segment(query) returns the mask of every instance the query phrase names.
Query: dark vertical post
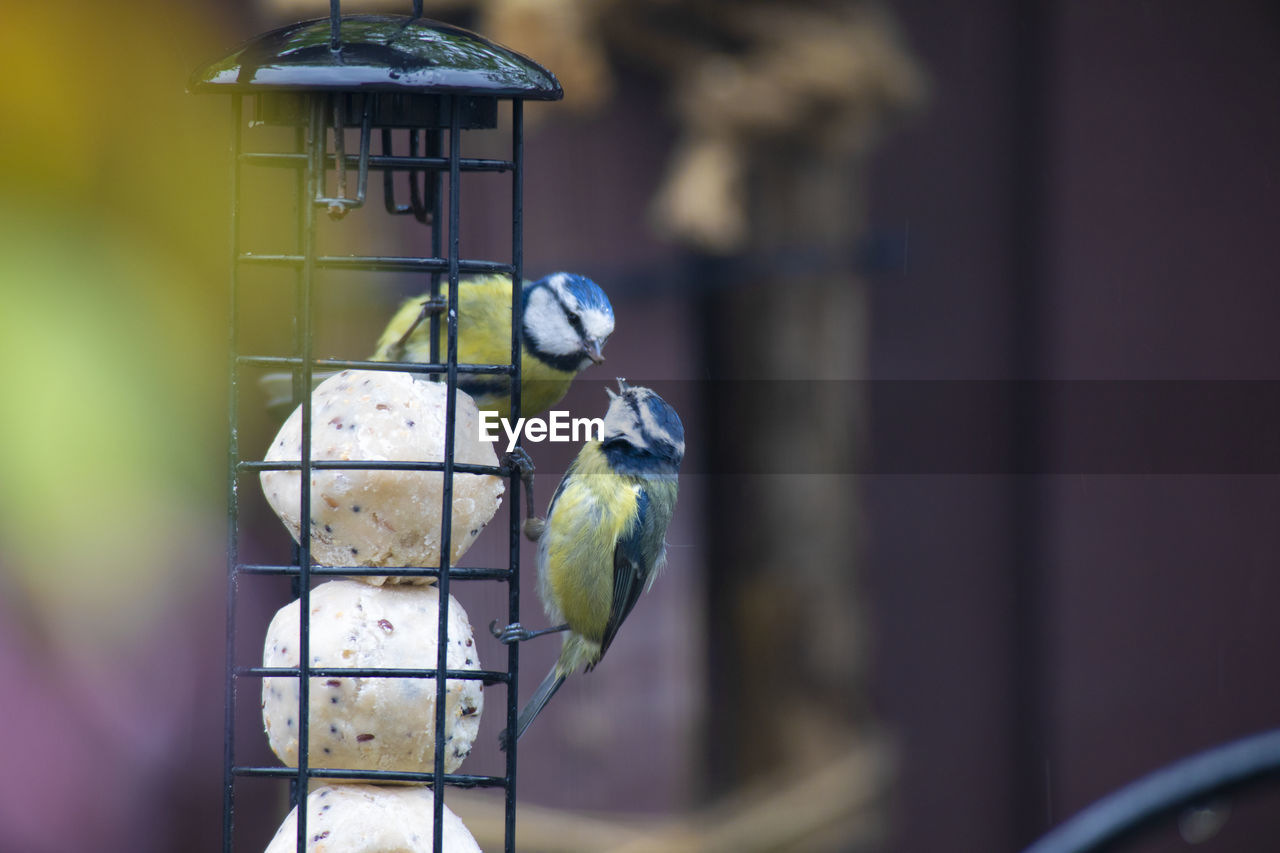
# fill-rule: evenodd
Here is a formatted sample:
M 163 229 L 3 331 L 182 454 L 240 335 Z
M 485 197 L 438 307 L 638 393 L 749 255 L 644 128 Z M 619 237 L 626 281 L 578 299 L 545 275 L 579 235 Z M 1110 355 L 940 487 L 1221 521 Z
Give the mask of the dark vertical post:
M 517 98 L 512 101 L 512 241 L 511 372 L 510 417 L 520 418 L 521 402 L 522 301 L 523 271 L 522 267 L 523 175 L 523 101 Z M 517 472 L 513 469 L 510 476 L 509 587 L 509 603 L 508 624 L 520 622 L 520 495 L 521 481 Z M 505 853 L 515 853 L 516 784 L 517 748 L 513 739 L 506 750 L 505 822 L 504 827 Z M 508 658 L 507 711 L 506 731 L 515 733 L 518 705 L 519 642 L 507 645 Z
M 443 477 L 442 530 L 440 540 L 440 573 L 437 583 L 440 601 L 437 643 L 434 775 L 436 782 L 433 789 L 433 852 L 439 853 L 443 851 L 444 765 L 444 743 L 447 657 L 448 643 L 448 613 L 451 548 L 452 493 L 454 471 L 457 371 L 457 336 L 459 271 L 460 157 L 460 99 L 449 95 L 449 200 L 447 347 L 446 367 L 447 383 Z
M 325 133 L 323 111 L 324 97 L 312 94 L 307 96 L 310 120 L 306 142 L 307 164 L 303 191 L 299 197 L 302 246 L 302 261 L 298 293 L 297 311 L 302 380 L 300 462 L 299 604 L 300 625 L 298 674 L 299 684 L 297 796 L 297 848 L 300 853 L 305 850 L 309 761 L 310 568 L 311 436 L 312 409 L 311 405 L 313 322 L 313 294 L 316 252 L 315 241 L 315 197 L 324 169 Z
M 341 5 L 340 0 L 330 0 L 330 11 L 329 15 L 330 27 L 330 42 L 329 46 L 331 51 L 338 52 L 341 47 L 340 29 L 341 15 Z
M 442 212 L 440 198 L 441 177 L 438 169 L 429 172 L 425 177 L 431 187 L 430 201 L 431 207 L 431 257 L 440 258 L 443 249 L 442 230 Z M 433 311 L 428 319 L 429 327 L 429 358 L 432 363 L 440 363 L 439 326 L 439 313 Z M 425 135 L 424 157 L 439 157 L 441 153 L 441 131 L 437 129 L 429 129 L 420 132 Z M 433 301 L 439 298 L 441 274 L 434 270 L 430 275 L 430 294 Z M 419 131 L 411 131 L 411 154 L 416 157 L 419 152 Z M 411 172 L 411 181 L 416 183 L 415 178 Z
M 1012 240 L 1010 363 L 1014 380 L 1011 402 L 1012 471 L 1010 501 L 1011 522 L 1010 587 L 1013 593 L 1009 643 L 1015 707 L 1010 709 L 1014 838 L 1019 847 L 1029 843 L 1049 825 L 1047 794 L 1047 725 L 1043 673 L 1045 647 L 1043 555 L 1043 483 L 1042 384 L 1046 379 L 1043 346 L 1043 243 L 1045 170 L 1047 166 L 1047 89 L 1050 45 L 1048 4 L 1031 3 L 1014 5 L 1013 91 Z
M 236 702 L 235 645 L 237 570 L 239 558 L 238 539 L 239 508 L 238 501 L 238 368 L 239 338 L 238 334 L 239 264 L 240 160 L 243 107 L 243 97 L 235 94 L 232 98 L 231 179 L 230 189 L 231 201 L 228 365 L 228 396 L 229 420 L 227 512 L 228 516 L 228 559 L 226 621 L 223 802 L 223 852 L 230 853 L 232 848 L 234 796 L 234 739 Z

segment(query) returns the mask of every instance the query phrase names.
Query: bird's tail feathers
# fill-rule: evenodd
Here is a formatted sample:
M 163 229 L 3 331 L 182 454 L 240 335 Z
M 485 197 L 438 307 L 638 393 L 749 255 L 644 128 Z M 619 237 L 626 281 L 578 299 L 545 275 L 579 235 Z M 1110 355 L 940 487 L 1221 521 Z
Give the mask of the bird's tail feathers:
M 544 679 L 530 699 L 518 715 L 514 739 L 507 729 L 500 734 L 500 745 L 504 752 L 520 737 L 564 682 L 566 676 L 558 673 L 558 667 L 553 667 Z

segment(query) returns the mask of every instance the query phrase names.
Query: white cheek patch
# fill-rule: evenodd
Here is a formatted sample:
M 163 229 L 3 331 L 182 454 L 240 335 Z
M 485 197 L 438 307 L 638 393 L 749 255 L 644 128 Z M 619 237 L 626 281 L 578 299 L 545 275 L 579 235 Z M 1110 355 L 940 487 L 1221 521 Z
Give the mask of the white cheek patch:
M 573 330 L 553 294 L 542 289 L 537 289 L 530 294 L 525 307 L 524 325 L 527 332 L 534 340 L 536 348 L 551 355 L 568 355 L 580 351 L 580 345 L 577 333 Z

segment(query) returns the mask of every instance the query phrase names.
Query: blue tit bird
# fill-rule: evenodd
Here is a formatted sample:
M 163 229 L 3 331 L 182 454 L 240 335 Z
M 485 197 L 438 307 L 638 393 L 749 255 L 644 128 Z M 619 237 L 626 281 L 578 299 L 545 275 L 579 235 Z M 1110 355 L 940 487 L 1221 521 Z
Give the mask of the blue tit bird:
M 529 632 L 516 623 L 502 630 L 489 626 L 503 642 L 515 642 L 550 633 L 565 631 L 560 657 L 519 715 L 514 738 L 519 738 L 569 675 L 581 668 L 589 672 L 602 659 L 642 592 L 648 590 L 665 562 L 665 534 L 677 501 L 679 468 L 684 454 L 684 429 L 675 410 L 649 388 L 631 386 L 619 378 L 619 394 L 607 389 L 610 399 L 600 440 L 587 441 L 571 464 L 553 496 L 537 543 L 538 593 L 553 628 Z M 512 742 L 503 732 L 504 749 Z
M 614 312 L 606 295 L 594 281 L 582 275 L 559 272 L 523 284 L 519 308 L 522 338 L 521 414 L 526 417 L 543 413 L 561 400 L 579 372 L 604 360 L 603 348 L 614 327 Z M 458 295 L 458 362 L 477 364 L 511 364 L 511 278 L 505 275 L 489 275 L 460 279 Z M 370 361 L 430 362 L 430 325 L 422 321 L 444 306 L 426 296 L 417 296 L 404 301 L 382 332 Z M 475 400 L 480 410 L 497 411 L 501 418 L 511 417 L 510 378 L 505 376 L 460 373 L 458 386 Z M 292 407 L 292 379 L 289 373 L 276 373 L 262 377 L 270 408 Z M 445 344 L 442 330 L 440 342 L 442 354 Z

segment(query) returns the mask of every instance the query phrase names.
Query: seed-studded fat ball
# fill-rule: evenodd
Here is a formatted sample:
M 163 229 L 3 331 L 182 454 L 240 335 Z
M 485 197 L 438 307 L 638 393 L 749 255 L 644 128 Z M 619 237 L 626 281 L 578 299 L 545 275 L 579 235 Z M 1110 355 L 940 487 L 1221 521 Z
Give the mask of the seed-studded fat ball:
M 433 678 L 383 677 L 311 677 L 309 692 L 309 750 L 311 767 L 433 772 L 436 684 Z M 438 611 L 439 595 L 435 586 L 376 587 L 346 579 L 322 583 L 310 591 L 310 661 L 312 667 L 435 669 L 437 662 Z M 445 743 L 444 772 L 454 772 L 470 752 L 478 730 L 483 706 L 483 684 L 478 680 L 451 679 L 446 682 Z M 264 723 L 271 748 L 286 765 L 297 766 L 299 727 L 298 677 L 271 677 L 263 679 L 262 702 Z M 268 627 L 262 661 L 266 667 L 296 667 L 299 659 L 299 602 L 295 600 L 278 611 Z M 470 624 L 460 603 L 449 597 L 447 667 L 456 670 L 479 670 L 480 664 Z
M 430 853 L 433 848 L 433 791 L 423 786 L 391 787 L 360 784 L 335 784 L 316 788 L 307 796 L 306 853 Z M 442 850 L 446 853 L 480 853 L 480 847 L 459 817 L 446 806 L 443 811 L 442 831 L 443 837 Z M 266 853 L 294 853 L 297 847 L 297 811 L 296 807 L 287 817 L 266 849 Z
M 439 565 L 442 525 L 443 473 L 419 471 L 316 470 L 311 473 L 311 559 L 325 566 L 432 567 Z M 312 394 L 312 461 L 442 461 L 444 454 L 447 393 L 445 383 L 424 381 L 404 372 L 345 370 L 322 382 Z M 454 473 L 450 559 L 457 562 L 497 511 L 505 485 L 498 476 Z M 479 439 L 477 407 L 467 393 L 457 392 L 454 458 L 456 462 L 497 466 L 493 443 Z M 300 479 L 298 471 L 264 471 L 259 478 L 268 501 L 295 539 L 300 542 Z M 299 405 L 281 428 L 265 457 L 266 461 L 296 461 L 300 458 L 301 410 Z M 377 585 L 387 582 L 431 582 L 435 579 L 364 576 L 359 579 Z

